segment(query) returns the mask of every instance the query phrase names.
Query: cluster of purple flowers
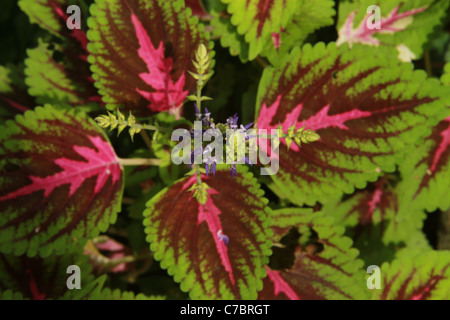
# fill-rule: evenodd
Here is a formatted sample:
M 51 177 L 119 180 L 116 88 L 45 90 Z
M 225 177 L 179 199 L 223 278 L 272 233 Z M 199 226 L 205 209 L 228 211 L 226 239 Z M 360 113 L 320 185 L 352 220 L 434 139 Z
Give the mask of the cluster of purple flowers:
M 245 126 L 243 125 L 238 126 L 238 115 L 236 114 L 228 118 L 225 124 L 215 124 L 208 109 L 205 106 L 205 113 L 203 114 L 201 113 L 196 104 L 194 104 L 195 108 L 195 114 L 198 121 L 202 121 L 202 128 L 201 132 L 196 132 L 195 128 L 191 132 L 192 139 L 198 135 L 202 135 L 209 129 L 215 129 L 219 128 L 219 127 L 238 131 L 244 135 L 246 140 L 254 137 L 248 136 L 245 132 L 255 123 L 251 123 Z M 214 176 L 215 175 L 217 163 L 217 157 L 211 155 L 212 149 L 210 145 L 208 145 L 204 148 L 200 149 L 194 149 L 191 155 L 191 163 L 193 163 L 195 156 L 202 154 L 203 158 L 203 162 L 205 166 L 206 173 L 208 176 L 211 172 Z M 231 177 L 237 176 L 237 170 L 236 165 L 239 161 L 235 161 L 230 166 Z M 248 157 L 244 156 L 244 162 L 247 164 L 252 165 Z

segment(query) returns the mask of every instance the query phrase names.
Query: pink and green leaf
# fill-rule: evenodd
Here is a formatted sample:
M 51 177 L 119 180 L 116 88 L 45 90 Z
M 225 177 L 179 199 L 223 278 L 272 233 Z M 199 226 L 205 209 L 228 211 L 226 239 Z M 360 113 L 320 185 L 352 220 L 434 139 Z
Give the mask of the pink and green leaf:
M 37 23 L 42 28 L 59 37 L 65 38 L 67 40 L 71 39 L 78 43 L 81 48 L 85 51 L 87 46 L 87 40 L 85 32 L 81 29 L 76 29 L 71 30 L 67 27 L 66 22 L 69 17 L 65 10 L 71 5 L 76 5 L 82 9 L 82 19 L 87 17 L 87 5 L 84 0 L 20 0 L 18 4 L 22 10 L 26 13 L 29 18 L 31 23 Z
M 79 254 L 53 255 L 45 258 L 37 257 L 31 258 L 24 256 L 18 256 L 0 254 L 0 292 L 8 290 L 19 293 L 25 298 L 33 300 L 58 299 L 65 297 L 67 299 L 73 296 L 78 290 L 69 290 L 66 285 L 67 279 L 70 275 L 66 272 L 69 265 L 78 265 L 81 269 L 80 278 L 82 286 L 94 280 L 91 274 L 91 268 L 86 257 Z
M 193 299 L 255 299 L 257 291 L 262 288 L 262 279 L 265 274 L 264 266 L 268 261 L 270 249 L 267 200 L 263 198 L 263 192 L 249 172 L 241 172 L 235 179 L 231 178 L 228 170 L 219 170 L 214 177 L 202 176 L 202 181 L 207 184 L 206 199 L 203 205 L 194 197 L 192 188 L 197 181 L 195 176 L 184 179 L 165 189 L 147 203 L 147 209 L 144 213 L 147 238 L 156 259 L 161 260 L 161 264 L 176 281 L 181 283 L 181 290 L 188 292 Z
M 197 48 L 201 43 L 207 44 L 208 36 L 204 31 L 197 18 L 189 15 L 190 10 L 186 10 L 183 0 L 170 1 L 158 0 L 145 1 L 141 0 L 131 3 L 125 0 L 117 0 L 111 1 L 97 0 L 91 8 L 92 17 L 88 21 L 90 28 L 88 34 L 91 69 L 94 74 L 95 83 L 108 107 L 114 107 L 121 104 L 139 114 L 147 115 L 153 112 L 168 111 L 174 112 L 182 106 L 186 97 L 194 88 L 195 79 L 188 75 L 188 71 L 196 72 L 192 62 Z
M 362 251 L 361 258 L 370 264 L 380 264 L 394 258 L 396 250 L 411 246 L 428 248 L 427 241 L 420 235 L 426 215 L 422 207 L 413 201 L 414 191 L 410 186 L 410 180 L 398 181 L 393 177 L 385 175 L 376 182 L 367 186 L 364 190 L 358 190 L 352 195 L 343 199 L 339 198 L 335 200 L 327 202 L 322 209 L 325 214 L 334 217 L 337 224 L 348 228 L 347 234 L 351 236 L 355 243 L 355 247 Z
M 274 232 L 290 227 L 297 227 L 300 233 L 307 229 L 316 233 L 318 238 L 312 238 L 296 248 L 294 264 L 289 268 L 282 270 L 275 270 L 267 267 L 268 276 L 264 281 L 264 288 L 259 294 L 258 299 L 288 299 L 295 300 L 299 299 L 310 300 L 337 299 L 367 299 L 367 290 L 364 280 L 364 273 L 362 269 L 362 261 L 357 259 L 358 251 L 352 248 L 352 240 L 344 236 L 344 228 L 335 225 L 333 219 L 325 216 L 319 212 L 312 212 L 304 209 L 290 208 L 273 211 L 272 217 Z M 309 245 L 313 245 L 317 248 L 322 248 L 315 252 L 307 249 Z
M 394 260 L 392 263 L 384 263 L 381 267 L 381 290 L 371 290 L 373 300 L 446 300 L 450 299 L 450 253 L 446 251 L 427 251 L 415 255 L 411 255 Z
M 429 37 L 439 25 L 441 21 L 444 17 L 449 5 L 448 1 L 421 0 L 413 1 L 389 0 L 379 4 L 380 12 L 380 21 L 381 25 L 380 29 L 374 28 L 368 28 L 367 23 L 372 24 L 372 13 L 367 13 L 367 8 L 375 4 L 372 0 L 359 0 L 351 2 L 349 1 L 341 2 L 339 6 L 339 14 L 338 29 L 339 35 L 338 44 L 347 43 L 351 45 L 358 43 L 373 46 L 377 46 L 384 45 L 397 48 L 399 58 L 403 61 L 409 61 L 420 58 L 423 52 L 423 47 L 427 42 Z
M 314 1 L 304 0 L 298 0 L 294 16 L 287 26 L 280 31 L 272 33 L 272 42 L 267 42 L 261 54 L 266 57 L 267 57 L 272 65 L 276 65 L 283 61 L 282 57 L 295 47 L 300 45 L 305 42 L 306 38 L 315 31 L 323 27 L 333 25 L 334 21 L 334 17 L 336 13 L 334 8 L 335 4 L 333 0 L 318 0 Z
M 244 36 L 245 40 L 249 45 L 249 60 L 254 60 L 263 49 L 266 43 L 272 42 L 272 34 L 281 32 L 288 24 L 297 8 L 297 4 L 295 0 L 250 0 L 242 1 L 222 0 L 223 3 L 228 4 L 227 10 L 231 15 L 231 23 L 236 27 L 239 34 Z
M 135 295 L 133 292 L 123 292 L 118 289 L 114 290 L 103 287 L 106 279 L 105 275 L 95 279 L 91 272 L 91 268 L 85 256 L 78 254 L 52 255 L 45 258 L 37 257 L 31 258 L 24 256 L 17 257 L 12 255 L 6 255 L 0 254 L 0 296 L 4 299 L 57 300 L 146 300 L 163 299 L 163 297 L 147 297 L 142 294 Z M 80 280 L 81 290 L 72 290 L 68 289 L 67 282 L 70 273 L 67 272 L 67 268 L 72 265 L 80 267 Z
M 416 205 L 431 212 L 439 208 L 445 211 L 450 208 L 450 200 L 448 196 L 448 191 L 450 187 L 450 116 L 438 123 L 432 130 L 431 135 L 426 138 L 423 144 L 417 147 L 413 156 L 405 160 L 400 167 L 400 171 L 402 175 L 407 182 L 407 184 L 414 192 L 412 199 Z
M 0 250 L 5 253 L 36 255 L 46 256 L 53 252 L 61 253 L 84 242 L 88 238 L 97 236 L 100 231 L 104 231 L 115 220 L 120 207 L 122 192 L 122 170 L 115 152 L 104 134 L 98 130 L 93 121 L 85 116 L 74 111 L 62 111 L 49 106 L 27 112 L 22 116 L 17 116 L 15 122 L 9 121 L 1 128 L 0 143 Z
M 292 144 L 290 149 L 280 148 L 280 169 L 277 175 L 271 176 L 278 190 L 294 203 L 301 205 L 305 203 L 313 204 L 317 201 L 325 202 L 331 198 L 340 196 L 343 192 L 350 193 L 356 188 L 364 188 L 367 182 L 376 180 L 383 171 L 392 172 L 405 154 L 412 152 L 411 147 L 426 136 L 430 129 L 438 121 L 433 117 L 444 110 L 445 89 L 434 80 L 427 80 L 424 72 L 412 70 L 412 65 L 389 59 L 382 48 L 374 52 L 356 44 L 350 52 L 346 45 L 338 48 L 333 43 L 326 46 L 320 43 L 313 47 L 307 45 L 301 50 L 296 47 L 279 68 L 266 68 L 260 82 L 257 100 L 256 124 L 259 129 L 275 129 L 281 124 L 284 132 L 293 125 L 298 129 L 303 127 L 317 131 L 321 138 L 312 144 L 306 144 L 299 148 Z

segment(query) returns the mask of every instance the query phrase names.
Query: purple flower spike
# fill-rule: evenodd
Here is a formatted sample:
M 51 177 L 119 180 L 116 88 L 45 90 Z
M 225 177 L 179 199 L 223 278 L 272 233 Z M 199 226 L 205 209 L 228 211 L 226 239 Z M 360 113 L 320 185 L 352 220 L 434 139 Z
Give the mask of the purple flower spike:
M 205 106 L 205 118 L 209 123 L 210 119 L 210 116 L 211 114 L 207 108 Z
M 250 128 L 250 127 L 254 125 L 254 122 L 251 122 L 253 123 L 248 124 L 244 127 L 245 129 L 246 130 Z
M 251 167 L 252 165 L 252 163 L 251 163 L 249 158 L 246 156 L 244 156 L 245 163 L 250 165 Z
M 216 169 L 216 162 L 215 162 L 211 165 L 210 172 L 212 172 L 215 177 Z
M 230 168 L 231 172 L 231 177 L 234 178 L 232 177 L 237 176 L 237 171 L 236 166 L 234 163 L 233 166 L 232 164 Z
M 228 246 L 229 241 L 229 237 L 221 232 L 223 231 L 221 230 L 220 229 L 217 233 L 217 235 L 219 239 L 219 241 L 223 241 L 226 246 Z
M 196 103 L 194 103 L 195 113 L 196 116 L 199 121 L 202 117 L 202 113 L 201 115 L 199 108 L 198 110 L 198 107 Z

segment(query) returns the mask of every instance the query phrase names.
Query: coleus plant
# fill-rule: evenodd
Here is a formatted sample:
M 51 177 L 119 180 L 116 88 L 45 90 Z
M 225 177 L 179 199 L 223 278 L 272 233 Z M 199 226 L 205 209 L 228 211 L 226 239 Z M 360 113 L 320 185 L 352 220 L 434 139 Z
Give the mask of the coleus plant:
M 450 68 L 441 62 L 450 56 L 443 54 L 450 41 L 446 0 L 384 1 L 378 5 L 380 29 L 370 27 L 369 22 L 377 18 L 371 1 L 241 0 L 19 0 L 17 13 L 40 27 L 23 61 L 13 61 L 0 67 L 0 251 L 0 296 L 4 299 L 274 299 L 449 299 L 450 255 L 436 247 L 437 230 L 423 227 L 450 209 Z M 188 160 L 200 157 L 200 163 L 175 164 L 170 156 L 177 143 L 171 136 L 175 129 L 185 129 L 190 139 L 214 129 L 221 133 L 214 138 L 227 142 L 226 130 L 246 135 L 242 144 L 248 153 L 253 146 L 280 163 L 273 175 L 260 175 L 265 163 L 232 155 L 232 163 L 221 164 L 217 152 L 204 141 L 182 156 Z M 67 267 L 75 265 L 81 269 L 81 289 L 70 290 L 66 285 Z M 82 29 L 67 29 L 68 5 L 80 7 Z M 371 288 L 367 267 L 377 265 L 380 269 L 379 287 Z M 255 129 L 278 135 L 279 144 L 269 144 L 269 136 Z

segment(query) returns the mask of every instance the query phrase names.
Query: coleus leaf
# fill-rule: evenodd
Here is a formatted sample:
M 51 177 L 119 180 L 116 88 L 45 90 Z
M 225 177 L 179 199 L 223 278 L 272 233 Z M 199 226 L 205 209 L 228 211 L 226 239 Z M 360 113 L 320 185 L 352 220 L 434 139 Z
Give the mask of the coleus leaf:
M 94 121 L 75 111 L 60 111 L 48 105 L 25 113 L 24 116 L 17 116 L 15 122 L 9 120 L 0 131 L 0 250 L 5 253 L 36 255 L 47 256 L 52 252 L 61 253 L 66 251 L 77 243 L 83 244 L 86 238 L 95 237 L 101 231 L 105 231 L 110 223 L 114 222 L 120 207 L 122 192 L 122 170 L 114 151 L 103 132 L 98 130 Z
M 415 255 L 411 255 L 406 258 L 397 259 L 390 263 L 384 263 L 381 267 L 381 275 L 382 281 L 381 286 L 381 290 L 372 290 L 372 299 L 377 300 L 446 300 L 450 299 L 450 253 L 446 251 L 428 251 Z
M 450 208 L 450 200 L 448 196 L 448 191 L 450 187 L 450 109 L 449 107 L 448 117 L 438 123 L 433 129 L 431 135 L 426 138 L 423 144 L 417 147 L 412 155 L 402 163 L 399 169 L 407 184 L 411 189 L 415 191 L 412 197 L 414 204 L 430 212 L 437 209 L 446 210 Z
M 264 45 L 258 54 L 262 56 L 267 57 L 272 65 L 276 65 L 283 61 L 282 56 L 287 53 L 295 46 L 297 46 L 304 42 L 307 36 L 319 28 L 333 24 L 333 16 L 335 15 L 334 4 L 333 0 L 322 0 L 313 2 L 305 0 L 298 0 L 296 4 L 296 9 L 292 12 L 293 14 L 286 26 L 282 27 L 277 31 L 272 32 L 260 42 Z M 219 0 L 213 0 L 211 12 L 213 17 L 211 24 L 214 28 L 213 35 L 220 38 L 222 47 L 229 47 L 230 54 L 234 56 L 238 55 L 242 62 L 246 62 L 256 57 L 249 57 L 250 44 L 246 39 L 246 34 L 239 33 L 237 27 L 230 22 L 232 17 L 227 13 L 226 6 L 222 5 Z
M 268 214 L 267 200 L 263 196 L 263 192 L 250 173 L 241 170 L 237 177 L 231 178 L 228 170 L 219 170 L 214 177 L 202 175 L 202 182 L 207 185 L 204 204 L 199 203 L 198 198 L 194 198 L 194 190 L 197 180 L 195 176 L 185 178 L 165 189 L 148 202 L 144 222 L 147 239 L 156 259 L 161 261 L 161 266 L 174 276 L 175 282 L 181 282 L 181 290 L 189 292 L 192 299 L 256 299 L 257 291 L 262 288 L 262 279 L 265 275 L 264 266 L 268 261 L 270 250 Z
M 222 0 L 223 3 L 228 4 L 228 11 L 231 15 L 231 23 L 236 27 L 239 34 L 244 36 L 245 40 L 249 45 L 249 52 L 248 56 L 249 60 L 254 60 L 263 49 L 266 43 L 272 43 L 272 34 L 281 32 L 288 24 L 297 8 L 297 1 L 293 0 L 252 0 L 242 1 Z
M 27 93 L 26 86 L 24 82 L 23 67 L 19 66 L 10 65 L 6 66 L 0 66 L 0 120 L 12 119 L 16 115 L 24 112 L 31 108 L 34 108 L 35 104 L 34 99 Z
M 79 254 L 67 254 L 59 256 L 53 255 L 45 258 L 37 257 L 31 258 L 24 256 L 18 256 L 0 254 L 0 292 L 8 290 L 16 293 L 20 293 L 24 298 L 35 300 L 71 298 L 76 294 L 78 290 L 69 290 L 66 284 L 71 273 L 67 273 L 67 268 L 72 265 L 80 266 L 80 283 L 82 288 L 89 283 L 95 280 L 91 273 L 91 268 L 86 257 Z
M 249 60 L 248 56 L 249 52 L 249 44 L 245 40 L 244 36 L 239 34 L 236 27 L 231 23 L 230 19 L 230 15 L 227 11 L 227 6 L 219 0 L 210 0 L 210 12 L 213 18 L 210 23 L 213 28 L 212 33 L 213 37 L 220 38 L 220 42 L 221 46 L 225 48 L 229 47 L 229 51 L 232 56 L 239 56 L 240 60 L 244 63 Z
M 87 16 L 87 3 L 83 0 L 19 0 L 18 5 L 27 15 L 32 23 L 37 23 L 42 28 L 59 37 L 66 38 L 70 37 L 80 43 L 82 48 L 86 50 L 87 40 L 85 32 L 80 29 L 76 29 L 71 30 L 67 27 L 66 22 L 69 17 L 65 10 L 71 5 L 76 5 L 82 9 L 82 14 L 81 21 Z
M 73 56 L 65 49 L 55 45 L 59 50 L 50 50 L 45 42 L 39 41 L 38 47 L 27 50 L 28 57 L 25 61 L 26 67 L 25 72 L 27 76 L 26 82 L 29 87 L 29 93 L 34 96 L 39 104 L 52 103 L 67 103 L 73 105 L 85 104 L 91 102 L 98 102 L 101 98 L 97 95 L 95 87 L 93 85 L 88 64 L 82 61 L 75 62 L 80 59 Z M 54 53 L 59 52 L 69 53 L 65 57 L 65 61 L 58 62 L 53 58 Z
M 381 25 L 380 29 L 367 27 L 368 21 L 371 25 L 370 21 L 372 13 L 367 13 L 368 8 L 374 4 L 372 0 L 342 1 L 339 6 L 339 14 L 338 29 L 339 35 L 338 44 L 347 43 L 350 45 L 357 43 L 373 46 L 385 45 L 398 48 L 399 58 L 403 61 L 409 61 L 420 58 L 423 52 L 423 47 L 434 30 L 445 16 L 449 3 L 448 1 L 424 0 L 407 1 L 397 0 L 384 1 L 380 6 L 380 21 Z
M 335 223 L 349 229 L 347 233 L 355 242 L 354 246 L 361 251 L 361 258 L 371 265 L 378 265 L 393 258 L 399 249 L 411 246 L 427 248 L 428 245 L 421 232 L 426 215 L 422 206 L 413 201 L 414 194 L 416 189 L 412 188 L 410 180 L 398 180 L 385 174 L 377 182 L 370 184 L 365 190 L 357 190 L 352 196 L 327 202 L 322 209 L 325 214 L 335 218 Z
M 283 234 L 291 228 L 296 226 L 301 234 L 305 230 L 316 234 L 317 238 L 312 238 L 303 245 L 298 246 L 295 252 L 295 262 L 290 268 L 283 270 L 277 270 L 266 267 L 268 276 L 264 281 L 264 288 L 259 294 L 258 299 L 289 299 L 293 300 L 302 299 L 310 300 L 335 299 L 367 299 L 367 289 L 364 279 L 364 273 L 362 269 L 362 261 L 357 259 L 358 251 L 352 247 L 351 239 L 343 235 L 344 227 L 334 225 L 333 218 L 324 216 L 322 213 L 298 208 L 279 209 L 272 213 L 272 223 L 275 234 Z M 308 249 L 311 245 L 320 249 L 316 252 Z
M 31 258 L 24 256 L 18 256 L 0 254 L 0 296 L 6 299 L 57 300 L 152 300 L 156 299 L 160 300 L 164 297 L 157 296 L 147 297 L 142 294 L 135 295 L 133 292 L 123 292 L 117 289 L 104 288 L 104 284 L 106 279 L 106 275 L 100 277 L 95 279 L 91 272 L 91 267 L 87 261 L 87 257 L 78 254 L 67 254 L 58 256 L 54 255 L 45 258 L 37 257 Z M 67 281 L 74 271 L 67 272 L 68 267 L 73 265 L 80 267 L 80 289 L 69 290 L 67 286 Z
M 450 86 L 450 63 L 447 63 L 444 68 L 444 73 L 441 78 L 441 82 L 445 85 Z
M 332 25 L 335 22 L 333 18 L 336 13 L 334 9 L 335 4 L 333 0 L 320 0 L 314 1 L 302 0 L 298 0 L 297 8 L 292 19 L 282 31 L 272 33 L 272 42 L 267 42 L 261 55 L 267 57 L 272 64 L 275 65 L 284 60 L 280 58 L 287 53 L 293 48 L 305 42 L 308 35 L 323 27 Z
M 152 112 L 167 111 L 177 112 L 195 83 L 195 79 L 187 74 L 188 71 L 195 72 L 192 60 L 200 43 L 206 44 L 208 37 L 196 17 L 188 15 L 191 11 L 186 9 L 183 0 L 168 1 L 160 0 L 145 1 L 141 0 L 130 3 L 125 0 L 116 0 L 112 1 L 98 0 L 91 7 L 92 16 L 88 22 L 90 29 L 88 33 L 91 69 L 94 73 L 95 84 L 99 89 L 104 101 L 108 107 L 115 107 L 122 104 L 128 109 L 132 109 L 134 113 L 147 115 Z
M 450 97 L 445 102 L 447 107 L 440 117 L 440 122 L 432 128 L 432 132 L 420 145 L 416 146 L 415 151 L 411 156 L 404 160 L 399 167 L 400 174 L 405 181 L 405 185 L 412 190 L 411 201 L 416 206 L 431 212 L 437 209 L 445 211 L 450 208 L 450 199 L 448 198 L 447 191 L 450 187 Z M 445 85 L 445 73 L 441 80 Z
M 434 78 L 427 80 L 424 71 L 412 71 L 412 64 L 404 64 L 390 58 L 381 47 L 376 52 L 356 44 L 350 52 L 346 45 L 337 48 L 333 42 L 326 47 L 321 42 L 315 46 L 305 45 L 303 49 L 294 49 L 280 68 L 266 68 L 261 79 L 257 99 L 256 121 L 258 129 L 274 129 L 281 125 L 285 133 L 293 124 L 298 129 L 303 127 L 317 132 L 322 139 L 311 144 L 304 145 L 300 148 L 292 144 L 289 151 L 280 147 L 280 168 L 277 174 L 271 176 L 277 188 L 291 201 L 300 205 L 304 203 L 313 204 L 317 201 L 324 202 L 345 192 L 352 193 L 355 187 L 363 188 L 368 181 L 375 181 L 382 171 L 391 172 L 395 170 L 394 164 L 402 161 L 404 156 L 416 142 L 423 138 L 437 120 L 432 117 L 443 111 L 445 91 Z
M 63 39 L 61 46 L 53 42 L 51 46 L 56 48 L 49 49 L 47 45 L 39 40 L 38 47 L 27 51 L 28 55 L 25 72 L 27 76 L 26 80 L 31 95 L 37 98 L 38 104 L 55 103 L 85 104 L 89 102 L 97 102 L 102 101 L 94 86 L 92 77 L 87 60 L 87 39 L 85 31 L 81 29 L 70 30 L 66 25 L 69 15 L 65 12 L 68 6 L 74 4 L 84 9 L 82 13 L 81 22 L 87 18 L 87 4 L 82 0 L 63 1 L 59 0 L 41 0 L 37 1 L 21 0 L 19 4 L 24 12 L 29 16 L 31 22 L 38 23 L 42 28 Z M 57 54 L 62 55 L 61 59 L 56 60 Z
M 202 0 L 185 0 L 186 7 L 190 8 L 192 11 L 192 13 L 200 19 L 208 19 L 210 16 L 208 12 L 206 10 L 202 2 Z

